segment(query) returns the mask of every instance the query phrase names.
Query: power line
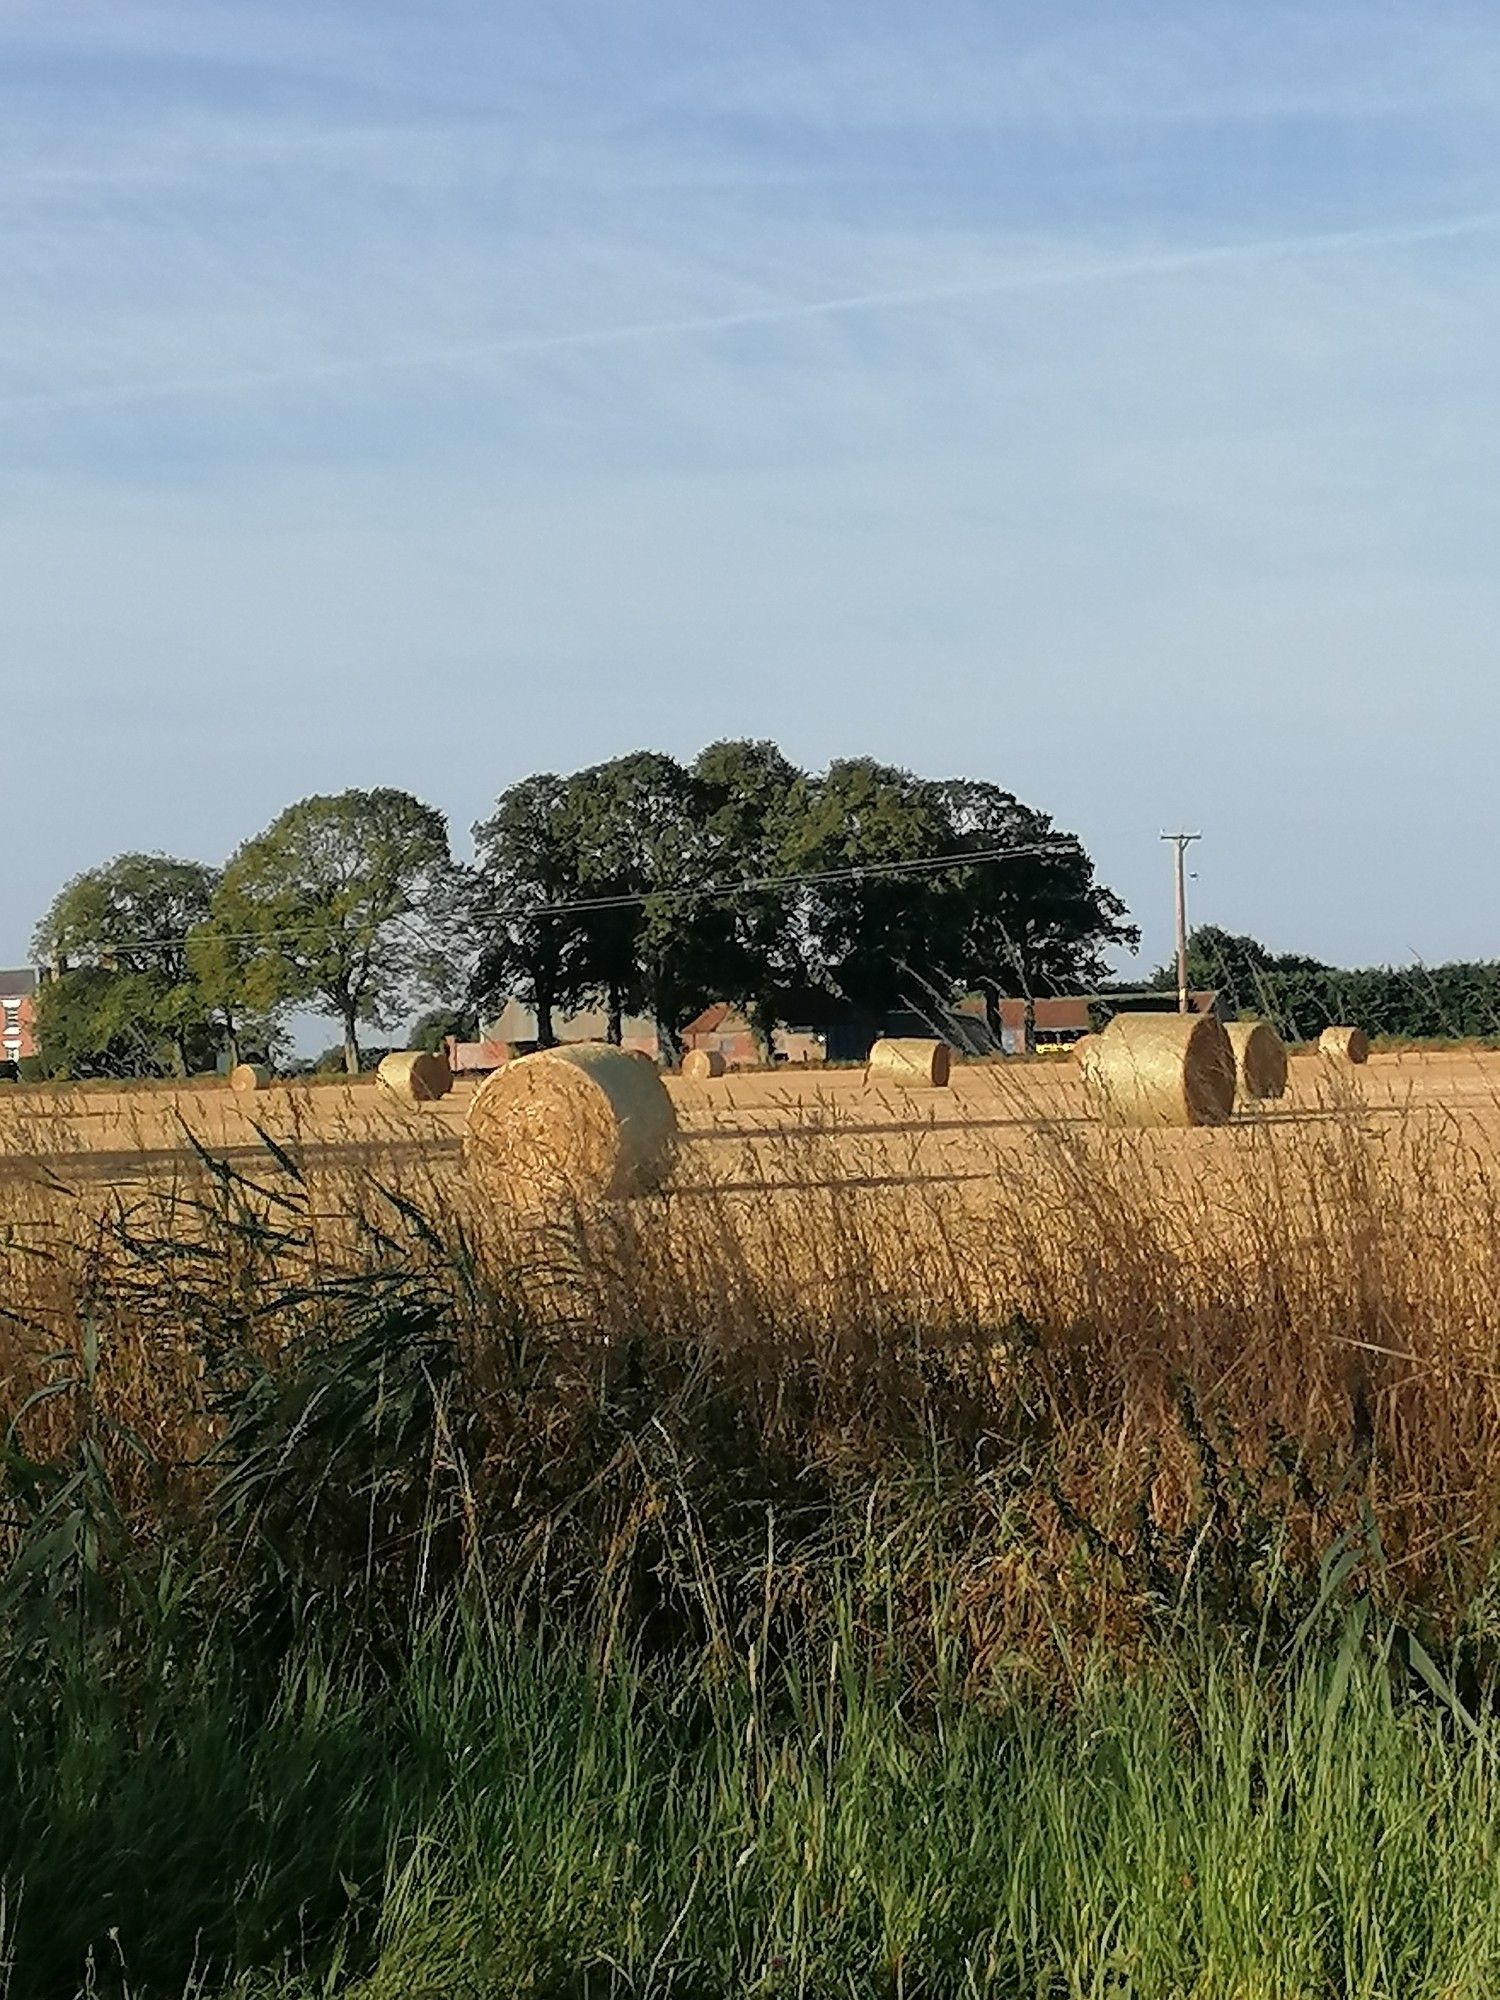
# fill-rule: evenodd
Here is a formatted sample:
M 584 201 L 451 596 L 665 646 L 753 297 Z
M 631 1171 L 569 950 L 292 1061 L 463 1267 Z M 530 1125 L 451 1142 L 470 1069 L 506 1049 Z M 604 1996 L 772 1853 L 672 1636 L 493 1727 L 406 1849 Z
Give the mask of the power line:
M 949 855 L 853 865 L 844 868 L 744 878 L 738 881 L 681 888 L 665 888 L 541 904 L 519 904 L 486 911 L 491 921 L 587 914 L 640 906 L 650 902 L 689 902 L 717 900 L 770 890 L 858 881 L 873 877 L 920 875 L 1014 860 L 1078 854 L 1076 842 L 1053 841 Z M 321 926 L 315 921 L 281 930 L 232 933 L 210 932 L 215 942 L 254 944 L 332 935 L 341 927 L 331 919 Z M 99 948 L 101 955 L 182 948 L 185 939 L 179 935 Z

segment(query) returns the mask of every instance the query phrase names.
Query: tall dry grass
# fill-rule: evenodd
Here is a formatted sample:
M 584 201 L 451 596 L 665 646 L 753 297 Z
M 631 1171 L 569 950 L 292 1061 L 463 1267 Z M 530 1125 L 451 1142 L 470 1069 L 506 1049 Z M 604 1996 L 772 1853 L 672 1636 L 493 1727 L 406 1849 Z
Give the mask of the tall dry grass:
M 649 1200 L 535 1227 L 475 1205 L 430 1114 L 380 1107 L 345 1130 L 289 1101 L 248 1154 L 187 1150 L 165 1173 L 101 1186 L 34 1127 L 30 1155 L 12 1138 L 0 1236 L 0 1390 L 10 1413 L 7 1534 L 12 1560 L 57 1526 L 46 1501 L 85 1465 L 122 1550 L 190 1533 L 230 1566 L 270 1538 L 288 1568 L 376 1581 L 387 1596 L 416 1602 L 471 1558 L 501 1587 L 712 1634 L 764 1615 L 768 1567 L 788 1619 L 814 1615 L 822 1575 L 880 1550 L 880 1603 L 902 1602 L 925 1630 L 935 1595 L 975 1674 L 1097 1634 L 1132 1648 L 1189 1605 L 1259 1640 L 1295 1628 L 1335 1567 L 1343 1590 L 1375 1590 L 1430 1638 L 1472 1638 L 1483 1626 L 1500 1522 L 1500 1165 L 1485 1122 L 1417 1107 L 1380 1119 L 1332 1089 L 1316 1105 L 1220 1133 L 1106 1134 L 1078 1117 L 971 1115 L 960 1145 L 866 1104 L 860 1127 L 800 1114 L 795 1134 L 724 1128 L 694 1136 L 670 1190 Z

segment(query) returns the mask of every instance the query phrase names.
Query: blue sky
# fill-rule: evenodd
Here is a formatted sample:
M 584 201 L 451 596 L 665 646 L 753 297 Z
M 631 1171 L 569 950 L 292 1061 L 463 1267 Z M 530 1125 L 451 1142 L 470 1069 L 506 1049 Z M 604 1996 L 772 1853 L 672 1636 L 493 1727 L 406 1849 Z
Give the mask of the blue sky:
M 1480 5 L 1189 5 L 762 0 L 755 6 L 288 0 L 7 0 L 0 33 L 0 655 L 6 843 L 0 881 L 0 963 L 23 959 L 33 922 L 66 875 L 131 847 L 220 859 L 294 797 L 353 784 L 401 783 L 449 812 L 459 841 L 508 781 L 649 745 L 687 754 L 718 735 L 772 735 L 808 765 L 850 752 L 1003 782 L 1080 832 L 1163 956 L 1171 913 L 1163 825 L 1201 826 L 1194 914 L 1347 962 L 1495 954 L 1489 851 L 1500 619 L 1500 16 Z

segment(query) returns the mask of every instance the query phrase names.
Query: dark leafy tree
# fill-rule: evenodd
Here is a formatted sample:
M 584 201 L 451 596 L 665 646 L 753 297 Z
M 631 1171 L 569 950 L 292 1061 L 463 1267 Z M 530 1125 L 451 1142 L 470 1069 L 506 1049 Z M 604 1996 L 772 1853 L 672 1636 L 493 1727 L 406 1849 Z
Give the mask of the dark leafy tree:
M 951 970 L 959 983 L 984 992 L 992 1033 L 1000 1035 L 999 998 L 1006 992 L 1030 999 L 1043 994 L 1071 992 L 1104 979 L 1108 950 L 1137 947 L 1140 938 L 1119 897 L 1097 882 L 1091 860 L 1075 835 L 1058 830 L 1049 816 L 1025 805 L 1000 787 L 976 781 L 952 780 L 938 786 L 950 850 L 1003 856 L 939 877 L 934 891 L 951 899 L 956 948 Z
M 473 1009 L 455 1009 L 448 1007 L 436 1007 L 421 1014 L 408 1031 L 405 1047 L 436 1053 L 442 1050 L 449 1037 L 465 1040 L 472 1040 L 477 1033 L 477 1016 Z
M 691 768 L 700 790 L 713 871 L 717 883 L 763 883 L 781 873 L 795 821 L 796 802 L 803 775 L 771 741 L 731 740 L 708 745 Z M 742 1007 L 766 1053 L 771 1054 L 775 1027 L 807 1007 L 811 988 L 800 899 L 794 887 L 751 887 L 721 902 L 722 919 L 713 939 L 723 952 L 716 995 Z
M 493 816 L 475 827 L 476 860 L 473 910 L 479 950 L 473 988 L 477 1004 L 490 1011 L 512 994 L 534 1011 L 541 1045 L 555 1042 L 555 1013 L 579 1007 L 589 991 L 597 969 L 589 950 L 591 934 L 581 911 L 554 913 L 554 905 L 578 902 L 584 894 L 584 861 L 578 847 L 579 818 L 573 789 L 577 781 L 540 773 L 513 786 L 500 796 Z
M 810 968 L 874 1031 L 887 1011 L 915 1002 L 928 990 L 952 991 L 963 944 L 955 900 L 937 874 L 891 872 L 890 864 L 918 863 L 953 851 L 941 786 L 867 758 L 835 762 L 823 776 L 802 778 L 792 791 L 781 854 L 785 872 L 837 878 L 811 882 L 800 893 L 800 923 Z
M 623 1011 L 637 1008 L 652 1017 L 669 1055 L 675 1053 L 682 1028 L 717 993 L 732 947 L 732 921 L 721 899 L 693 894 L 714 882 L 715 847 L 706 827 L 706 796 L 698 780 L 671 757 L 643 751 L 581 772 L 570 781 L 567 821 L 577 868 L 580 897 L 599 906 L 581 914 L 582 970 L 588 986 L 605 998 L 611 1040 L 619 1040 Z

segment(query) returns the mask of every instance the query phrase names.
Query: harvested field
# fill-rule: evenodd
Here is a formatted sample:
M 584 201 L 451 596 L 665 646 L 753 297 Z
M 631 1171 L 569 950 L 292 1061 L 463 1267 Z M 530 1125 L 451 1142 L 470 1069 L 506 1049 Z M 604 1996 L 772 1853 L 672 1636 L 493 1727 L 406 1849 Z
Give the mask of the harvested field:
M 1485 1054 L 1401 1055 L 1341 1073 L 1316 1056 L 1293 1060 L 1287 1098 L 1218 1127 L 1140 1131 L 1104 1129 L 1074 1065 L 959 1066 L 947 1092 L 881 1091 L 855 1072 L 738 1074 L 704 1083 L 666 1079 L 681 1133 L 672 1172 L 661 1190 L 591 1212 L 504 1205 L 465 1179 L 460 1140 L 474 1086 L 462 1083 L 441 1103 L 409 1107 L 370 1085 L 276 1088 L 239 1102 L 229 1090 L 10 1092 L 0 1102 L 0 1259 L 10 1331 L 0 1325 L 0 1381 L 15 1407 L 84 1310 L 101 1315 L 101 1372 L 120 1420 L 179 1460 L 205 1444 L 199 1325 L 284 1282 L 297 1295 L 299 1268 L 368 1270 L 418 1215 L 428 1235 L 396 1261 L 482 1271 L 488 1291 L 588 1358 L 632 1330 L 662 1337 L 665 1368 L 687 1329 L 703 1355 L 735 1355 L 773 1394 L 819 1351 L 820 1397 L 852 1370 L 882 1371 L 878 1403 L 964 1409 L 982 1384 L 981 1425 L 1015 1423 L 1006 1399 L 1038 1370 L 1025 1407 L 1051 1409 L 1059 1487 L 1109 1520 L 1135 1518 L 1149 1467 L 1154 1507 L 1179 1527 L 1195 1505 L 1195 1425 L 1207 1411 L 1255 1480 L 1290 1447 L 1339 1470 L 1299 1531 L 1322 1548 L 1364 1490 L 1342 1462 L 1369 1424 L 1387 1440 L 1377 1477 L 1387 1550 L 1448 1595 L 1500 1553 L 1500 1401 L 1500 1059 Z M 228 1273 L 186 1320 L 156 1266 L 183 1257 L 187 1274 Z M 871 1424 L 865 1387 L 828 1437 Z M 265 1236 L 223 1235 L 231 1215 L 248 1215 Z
M 813 1145 L 818 1175 L 832 1184 L 844 1180 L 992 1181 L 1046 1137 L 1098 1128 L 1099 1120 L 1076 1065 L 1035 1063 L 958 1066 L 945 1093 L 927 1095 L 867 1083 L 859 1070 L 733 1073 L 713 1081 L 667 1076 L 693 1184 L 802 1185 Z M 0 1090 L 0 1181 L 55 1171 L 67 1178 L 133 1180 L 194 1165 L 196 1144 L 227 1158 L 265 1153 L 265 1136 L 315 1160 L 347 1160 L 365 1149 L 398 1157 L 418 1151 L 437 1176 L 458 1166 L 464 1123 L 477 1084 L 460 1078 L 448 1098 L 415 1114 L 369 1083 L 326 1085 L 280 1084 L 242 1100 L 225 1088 Z M 1379 1054 L 1360 1072 L 1334 1072 L 1313 1054 L 1292 1059 L 1287 1096 L 1270 1107 L 1244 1109 L 1223 1129 L 1154 1133 L 1149 1149 L 1167 1161 L 1180 1157 L 1231 1164 L 1270 1132 L 1292 1138 L 1337 1118 L 1353 1117 L 1371 1133 L 1415 1117 L 1457 1120 L 1476 1144 L 1500 1144 L 1500 1053 L 1474 1052 Z
M 526 1271 L 536 1263 L 535 1230 L 593 1235 L 587 1256 L 568 1255 L 567 1299 L 609 1281 L 613 1251 L 596 1234 L 632 1235 L 628 1278 L 655 1267 L 663 1285 L 686 1281 L 715 1318 L 754 1297 L 756 1317 L 789 1307 L 827 1319 L 917 1311 L 928 1317 L 1113 1310 L 1112 1302 L 1170 1290 L 1184 1305 L 1208 1292 L 1303 1289 L 1330 1302 L 1367 1296 L 1401 1264 L 1403 1299 L 1437 1298 L 1434 1323 L 1472 1347 L 1488 1339 L 1490 1264 L 1500 1253 L 1486 1222 L 1500 1203 L 1500 1055 L 1381 1055 L 1359 1072 L 1337 1071 L 1314 1054 L 1292 1060 L 1287 1097 L 1219 1126 L 1134 1132 L 1105 1129 L 1078 1068 L 1068 1064 L 960 1065 L 943 1093 L 879 1088 L 854 1071 L 741 1073 L 707 1082 L 664 1078 L 680 1127 L 675 1163 L 665 1187 L 600 1223 L 519 1202 L 513 1214 L 463 1174 L 463 1130 L 476 1085 L 461 1081 L 441 1103 L 408 1107 L 372 1085 L 282 1086 L 241 1101 L 227 1090 L 12 1092 L 0 1099 L 0 1210 L 16 1232 L 86 1229 L 99 1211 L 150 1196 L 187 1201 L 214 1175 L 274 1182 L 292 1162 L 331 1241 L 355 1243 L 371 1201 L 391 1192 L 499 1249 L 506 1266 Z M 1441 1261 L 1421 1250 L 1436 1239 L 1446 1244 Z

